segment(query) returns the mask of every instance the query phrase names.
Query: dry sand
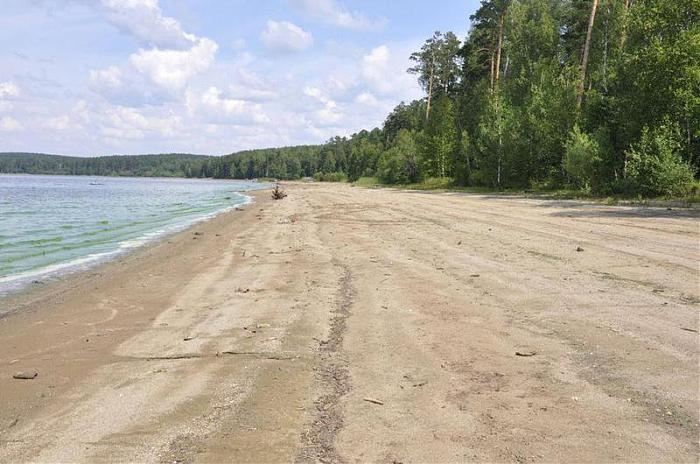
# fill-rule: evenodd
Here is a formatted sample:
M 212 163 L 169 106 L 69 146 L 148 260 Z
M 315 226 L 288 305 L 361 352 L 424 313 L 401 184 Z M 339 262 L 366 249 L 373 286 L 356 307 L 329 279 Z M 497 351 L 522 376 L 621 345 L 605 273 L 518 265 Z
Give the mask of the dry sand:
M 360 189 L 342 185 L 288 185 L 289 197 L 275 203 L 259 192 L 256 202 L 93 270 L 0 302 L 13 312 L 0 320 L 0 462 L 402 462 L 698 462 L 699 357 L 698 332 L 700 219 L 696 211 L 590 205 L 577 202 Z M 34 380 L 12 379 L 20 371 L 39 372 Z

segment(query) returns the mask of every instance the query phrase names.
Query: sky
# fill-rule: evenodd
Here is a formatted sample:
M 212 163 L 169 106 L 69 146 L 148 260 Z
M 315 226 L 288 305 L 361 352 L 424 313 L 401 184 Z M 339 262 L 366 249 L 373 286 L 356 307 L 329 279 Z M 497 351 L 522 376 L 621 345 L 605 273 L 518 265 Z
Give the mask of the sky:
M 1 0 L 0 31 L 0 151 L 26 151 L 88 156 L 112 154 L 171 153 L 225 154 L 244 149 L 321 143 L 336 135 L 344 136 L 380 125 L 394 106 L 424 96 L 414 76 L 406 73 L 410 56 L 435 30 L 452 31 L 463 39 L 479 0 L 434 1 L 406 0 Z

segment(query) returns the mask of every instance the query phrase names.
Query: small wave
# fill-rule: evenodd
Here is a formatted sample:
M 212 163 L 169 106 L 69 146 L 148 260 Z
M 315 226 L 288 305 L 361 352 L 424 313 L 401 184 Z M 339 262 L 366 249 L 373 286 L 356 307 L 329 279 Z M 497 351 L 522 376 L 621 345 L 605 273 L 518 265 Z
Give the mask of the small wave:
M 0 276 L 0 295 L 20 290 L 31 281 L 40 278 L 55 278 L 69 273 L 81 271 L 143 246 L 163 237 L 180 231 L 199 223 L 213 218 L 222 213 L 250 204 L 254 201 L 251 196 L 236 192 L 236 195 L 240 197 L 240 201 L 201 216 L 146 232 L 137 237 L 114 241 L 115 237 L 103 238 L 88 241 L 91 245 L 100 244 L 115 243 L 116 249 L 92 253 L 85 256 L 73 258 L 64 262 L 54 263 L 38 268 L 4 276 Z M 86 247 L 86 242 L 58 247 L 64 251 L 72 249 L 82 248 Z M 36 253 L 32 256 L 37 256 L 45 253 Z

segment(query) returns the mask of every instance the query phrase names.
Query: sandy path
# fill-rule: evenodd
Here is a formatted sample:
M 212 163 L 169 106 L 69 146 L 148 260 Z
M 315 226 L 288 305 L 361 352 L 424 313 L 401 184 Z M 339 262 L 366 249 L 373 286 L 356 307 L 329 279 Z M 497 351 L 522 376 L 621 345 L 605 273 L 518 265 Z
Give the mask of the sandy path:
M 0 303 L 17 310 L 0 321 L 0 461 L 83 462 L 289 462 L 584 461 L 697 462 L 698 456 L 700 217 L 697 212 L 594 206 L 579 203 L 447 194 L 428 194 L 316 184 L 291 186 L 287 200 L 273 203 L 261 194 L 256 204 L 220 217 L 98 270 Z M 12 373 L 35 368 L 41 375 L 32 381 L 13 380 Z

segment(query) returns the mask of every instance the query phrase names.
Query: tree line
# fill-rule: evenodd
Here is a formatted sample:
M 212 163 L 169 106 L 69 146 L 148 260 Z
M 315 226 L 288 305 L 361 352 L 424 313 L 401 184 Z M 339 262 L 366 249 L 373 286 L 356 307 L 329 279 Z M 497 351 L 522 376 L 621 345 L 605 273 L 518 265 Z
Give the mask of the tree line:
M 0 173 L 46 174 L 57 175 L 129 176 L 140 177 L 198 177 L 202 172 L 202 167 L 213 157 L 185 154 L 131 155 L 123 155 L 91 157 L 78 157 L 54 155 L 35 153 L 0 153 Z
M 700 0 L 482 0 L 480 8 L 470 17 L 470 30 L 463 42 L 452 32 L 436 32 L 410 58 L 414 65 L 407 71 L 415 75 L 425 91 L 425 98 L 395 107 L 380 129 L 362 131 L 347 138 L 336 137 L 319 147 L 252 151 L 211 161 L 216 173 L 229 163 L 228 175 L 291 178 L 301 175 L 336 180 L 373 176 L 385 183 L 414 183 L 430 177 L 450 178 L 454 184 L 506 188 L 576 188 L 599 194 L 682 195 L 688 192 L 700 167 Z
M 137 169 L 126 167 L 126 157 L 107 157 L 61 164 L 63 172 L 125 175 L 175 175 L 189 177 L 296 179 L 309 176 L 321 180 L 356 180 L 362 177 L 374 177 L 386 184 L 409 184 L 432 178 L 444 178 L 456 185 L 495 188 L 577 188 L 597 194 L 682 195 L 690 190 L 700 167 L 700 0 L 482 0 L 480 8 L 470 17 L 470 31 L 462 41 L 452 32 L 435 32 L 411 57 L 411 72 L 425 91 L 425 98 L 396 106 L 380 128 L 360 131 L 348 137 L 334 137 L 325 144 L 244 151 L 220 157 L 186 157 L 182 155 L 157 155 L 164 160 L 148 159 L 136 160 Z M 0 156 L 0 172 L 6 172 L 8 163 Z

